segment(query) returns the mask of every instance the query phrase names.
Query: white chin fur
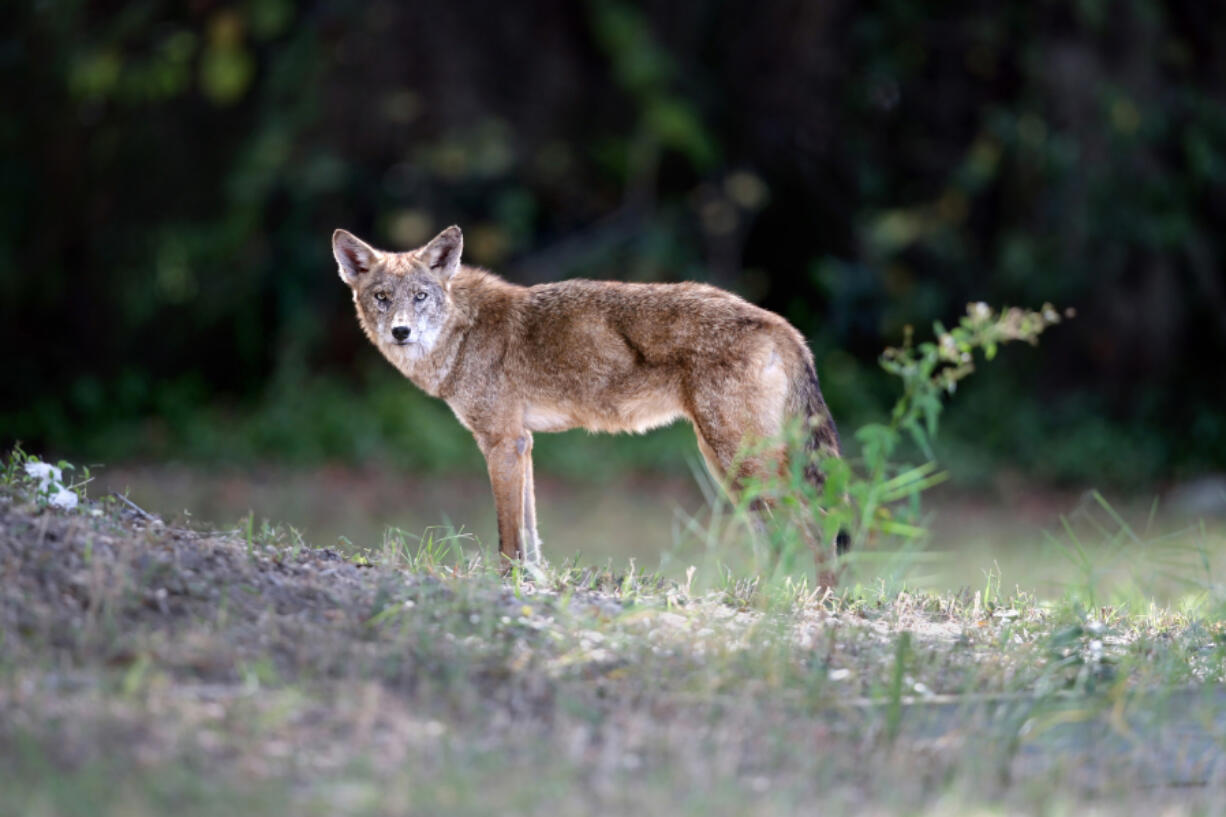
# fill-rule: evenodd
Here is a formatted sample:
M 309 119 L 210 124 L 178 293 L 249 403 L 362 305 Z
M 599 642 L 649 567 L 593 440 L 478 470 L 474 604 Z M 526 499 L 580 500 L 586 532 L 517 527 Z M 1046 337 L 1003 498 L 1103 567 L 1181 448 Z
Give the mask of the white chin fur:
M 420 358 L 424 353 L 420 343 L 414 341 L 402 344 L 392 341 L 388 341 L 384 345 L 388 355 L 394 359 L 398 358 L 404 360 L 414 360 Z

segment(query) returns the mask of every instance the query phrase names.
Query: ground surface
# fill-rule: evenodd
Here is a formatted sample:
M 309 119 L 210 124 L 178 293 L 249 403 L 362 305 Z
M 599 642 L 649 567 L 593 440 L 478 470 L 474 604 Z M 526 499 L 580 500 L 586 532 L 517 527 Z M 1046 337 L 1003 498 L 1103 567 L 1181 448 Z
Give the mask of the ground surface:
M 576 567 L 504 580 L 452 540 L 391 538 L 355 558 L 255 524 L 229 533 L 183 529 L 109 500 L 66 512 L 44 508 L 20 481 L 0 489 L 0 814 L 703 814 L 1046 812 L 1061 813 L 1219 813 L 1226 809 L 1226 704 L 1221 687 L 1225 649 L 1217 585 L 1188 577 L 1189 593 L 1174 607 L 1091 602 L 1094 588 L 1053 601 L 992 587 L 943 595 L 857 587 L 832 597 L 732 576 L 702 586 Z
M 881 562 L 890 545 L 876 542 L 866 576 L 905 578 L 908 587 L 944 593 L 983 588 L 993 573 L 1004 587 L 1055 599 L 1092 580 L 1101 589 L 1132 588 L 1163 603 L 1175 602 L 1188 592 L 1188 570 L 1202 584 L 1212 579 L 1196 572 L 1202 551 L 1214 562 L 1226 562 L 1226 490 L 1219 484 L 1198 507 L 1190 507 L 1177 488 L 1131 496 L 1108 495 L 1110 512 L 1085 490 L 1043 488 L 1003 475 L 974 493 L 944 484 L 925 495 L 926 523 L 933 533 L 920 560 Z M 389 526 L 417 534 L 429 526 L 451 523 L 487 541 L 494 536 L 493 500 L 485 477 L 421 475 L 379 466 L 331 466 L 307 469 L 269 466 L 212 470 L 162 464 L 106 466 L 91 486 L 99 495 L 119 491 L 173 524 L 232 528 L 247 516 L 292 524 L 308 542 L 346 554 L 379 547 Z M 712 485 L 704 497 L 702 467 L 696 462 L 694 476 L 645 476 L 627 472 L 603 482 L 564 480 L 538 469 L 538 510 L 546 557 L 594 566 L 637 564 L 680 582 L 691 564 L 703 569 L 712 554 L 729 561 L 745 552 L 744 542 L 726 536 L 713 549 Z M 1112 514 L 1117 512 L 1131 528 L 1125 533 Z

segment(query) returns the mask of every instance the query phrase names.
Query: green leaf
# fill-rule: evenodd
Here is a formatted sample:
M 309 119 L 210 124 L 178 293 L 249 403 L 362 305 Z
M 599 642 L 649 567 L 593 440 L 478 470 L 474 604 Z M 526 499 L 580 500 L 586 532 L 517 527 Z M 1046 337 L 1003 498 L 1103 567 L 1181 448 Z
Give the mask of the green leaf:
M 930 445 L 927 435 L 922 427 L 916 422 L 908 422 L 904 426 L 923 453 L 925 457 L 932 459 L 936 457 Z
M 950 475 L 945 470 L 926 477 L 902 484 L 890 491 L 883 492 L 880 498 L 882 502 L 886 504 L 917 496 L 924 491 L 947 480 Z M 930 462 L 925 466 L 937 467 L 936 463 Z
M 918 526 L 908 524 L 894 520 L 887 520 L 879 523 L 878 527 L 881 532 L 902 537 L 906 539 L 916 539 L 924 537 L 928 532 L 925 528 Z
M 255 72 L 254 60 L 248 52 L 239 45 L 227 45 L 223 46 L 210 46 L 203 55 L 200 70 L 200 80 L 201 88 L 205 95 L 217 105 L 228 105 L 238 101 L 245 93 L 250 84 Z
M 942 405 L 939 398 L 935 393 L 929 392 L 923 396 L 920 402 L 920 406 L 924 413 L 927 429 L 928 438 L 935 438 L 938 428 L 938 420 L 942 409 Z

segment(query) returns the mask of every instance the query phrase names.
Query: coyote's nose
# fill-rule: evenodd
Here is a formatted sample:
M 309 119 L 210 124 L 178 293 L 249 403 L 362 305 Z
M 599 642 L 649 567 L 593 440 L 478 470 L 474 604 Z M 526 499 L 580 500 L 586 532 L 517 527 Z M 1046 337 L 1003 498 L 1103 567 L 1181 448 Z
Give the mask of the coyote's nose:
M 406 340 L 410 334 L 410 328 L 406 326 L 397 326 L 392 328 L 391 333 L 394 339 L 401 342 Z

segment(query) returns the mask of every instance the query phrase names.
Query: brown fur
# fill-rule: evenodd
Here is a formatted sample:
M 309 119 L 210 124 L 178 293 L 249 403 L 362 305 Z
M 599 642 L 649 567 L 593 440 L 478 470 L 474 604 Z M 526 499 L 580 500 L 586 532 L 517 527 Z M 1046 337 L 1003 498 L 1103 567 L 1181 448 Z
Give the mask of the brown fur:
M 539 557 L 531 461 L 532 433 L 581 428 L 611 432 L 642 432 L 683 417 L 694 425 L 700 449 L 712 473 L 734 492 L 743 479 L 777 474 L 787 455 L 783 442 L 746 457 L 747 442 L 780 439 L 789 420 L 803 420 L 809 429 L 808 450 L 838 456 L 838 434 L 822 397 L 811 354 L 800 333 L 784 319 L 723 290 L 697 283 L 641 284 L 573 280 L 522 288 L 485 271 L 460 264 L 462 234 L 452 226 L 422 248 L 406 253 L 379 252 L 341 229 L 334 232 L 333 246 L 343 280 L 351 286 L 361 327 L 384 356 L 421 389 L 446 401 L 462 424 L 472 432 L 487 462 L 496 505 L 501 551 L 509 560 Z M 395 327 L 408 337 L 398 343 L 392 332 Z M 819 483 L 822 475 L 811 467 L 808 475 Z

